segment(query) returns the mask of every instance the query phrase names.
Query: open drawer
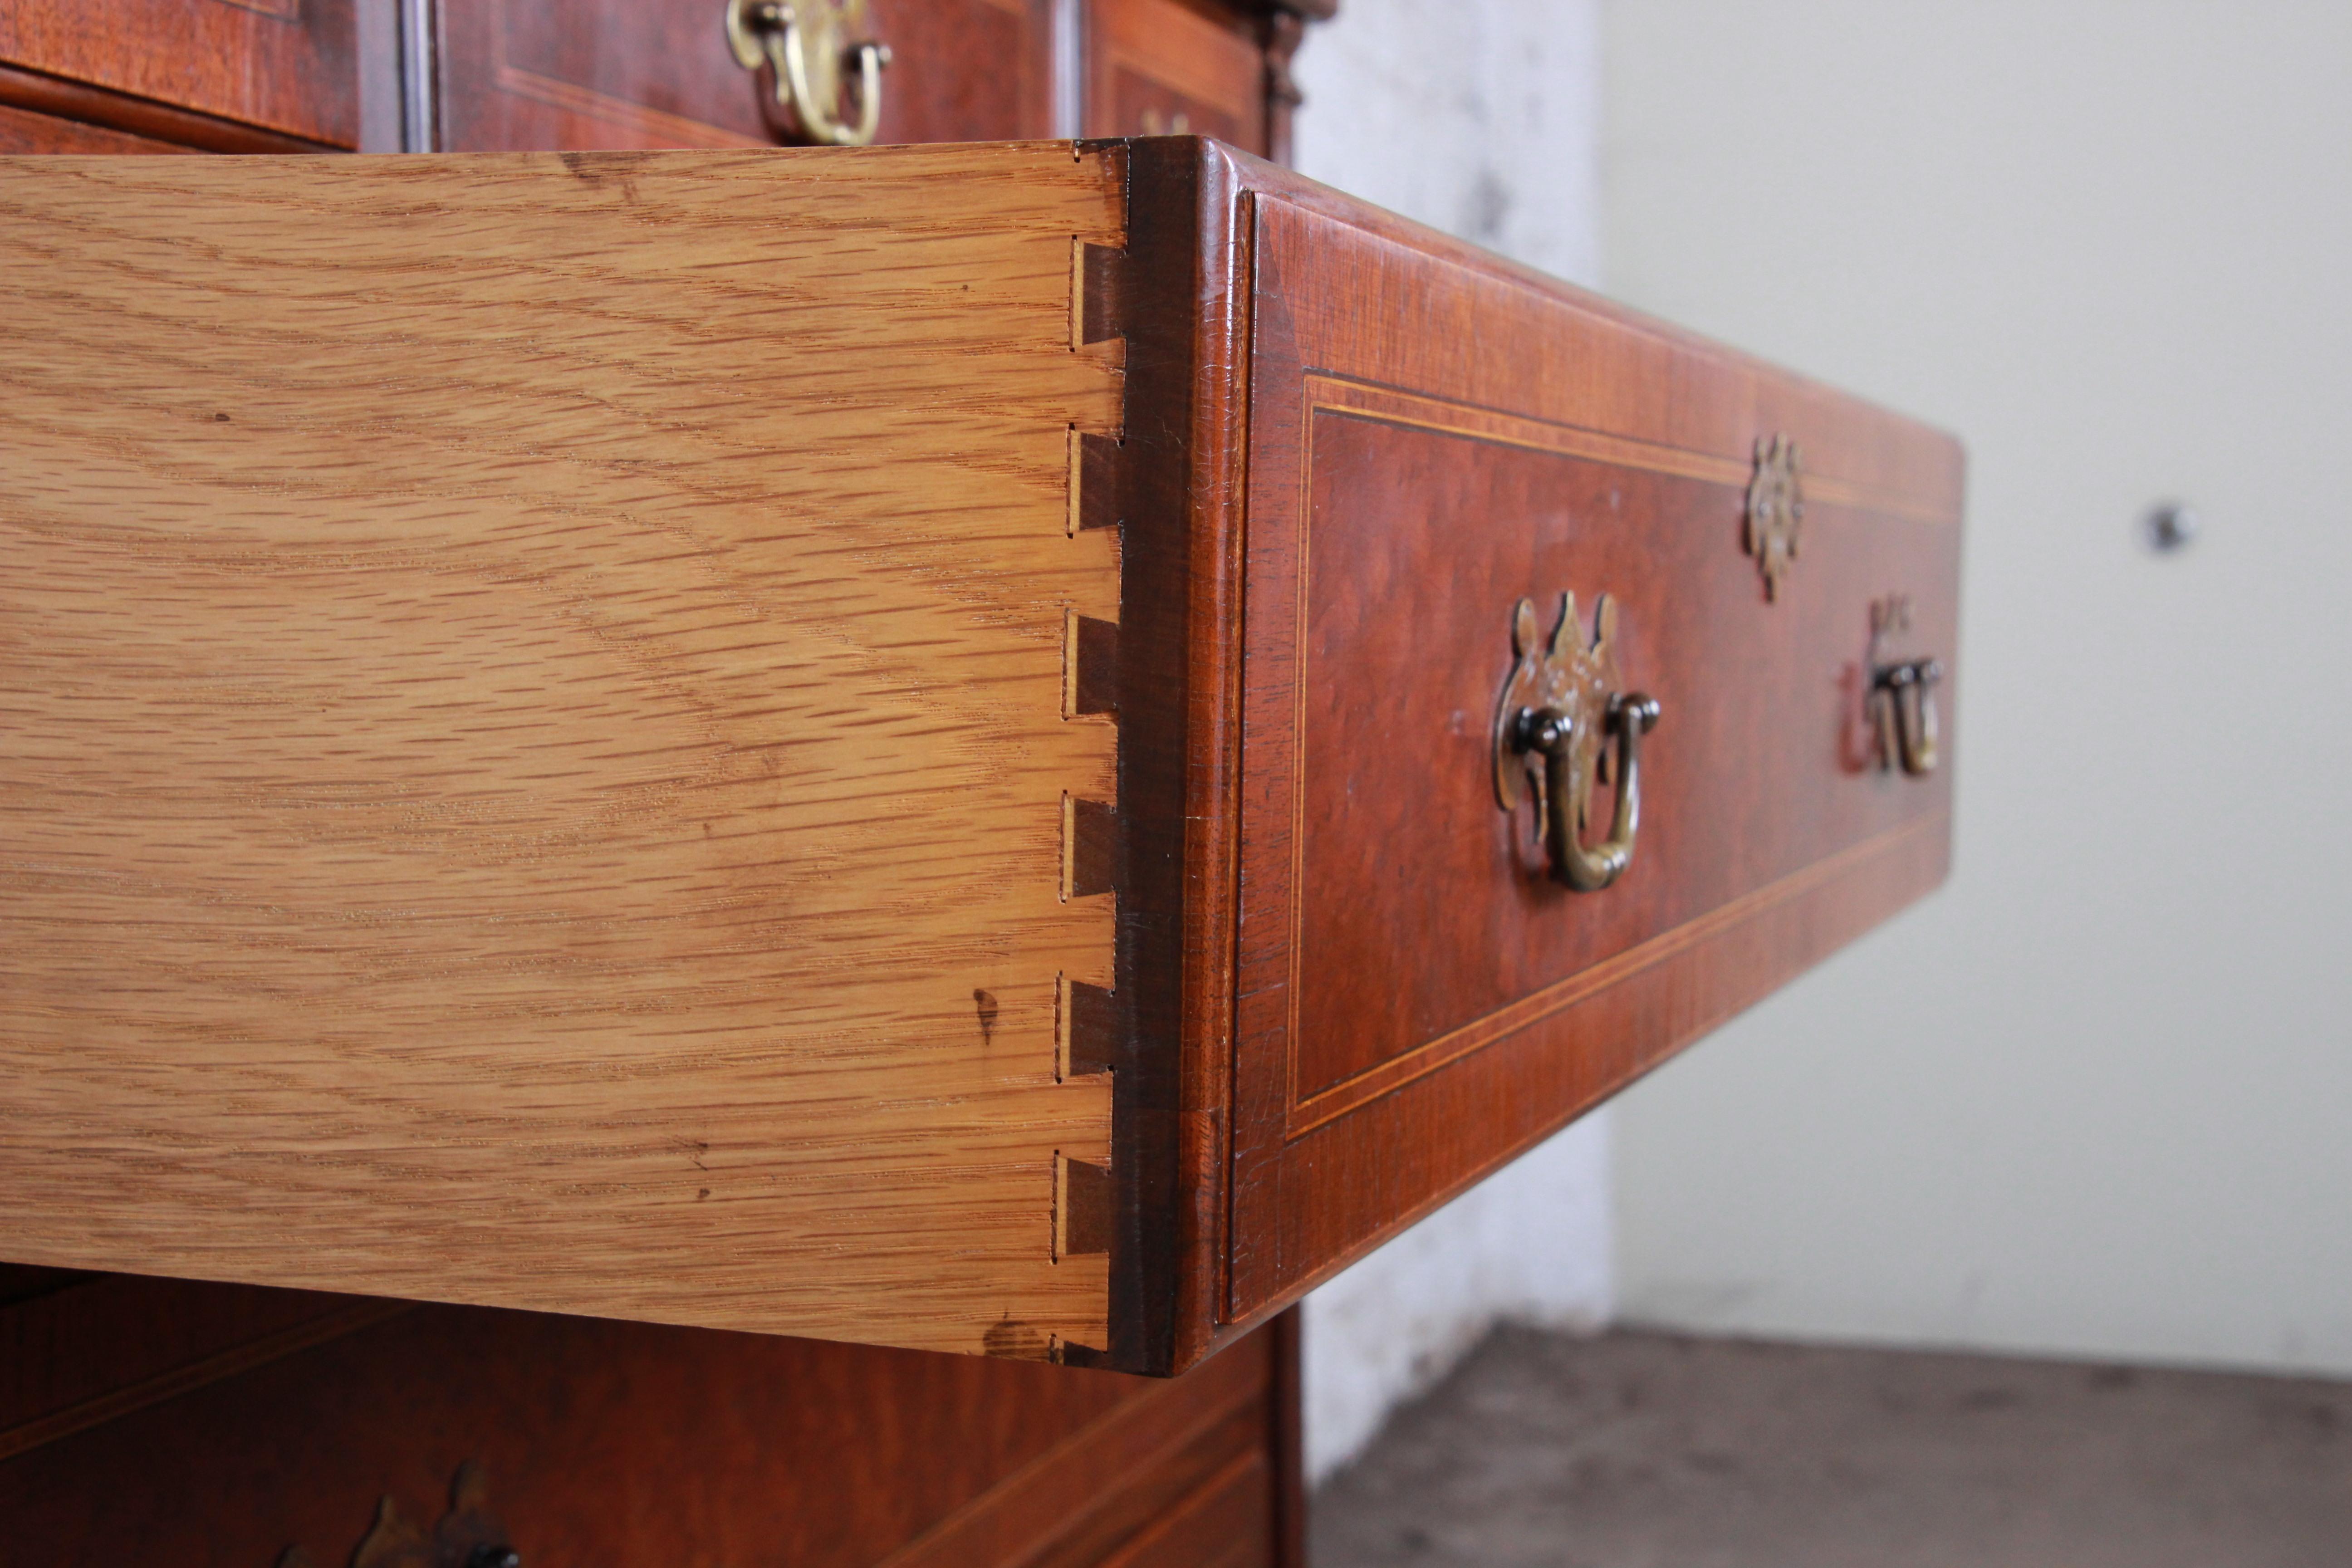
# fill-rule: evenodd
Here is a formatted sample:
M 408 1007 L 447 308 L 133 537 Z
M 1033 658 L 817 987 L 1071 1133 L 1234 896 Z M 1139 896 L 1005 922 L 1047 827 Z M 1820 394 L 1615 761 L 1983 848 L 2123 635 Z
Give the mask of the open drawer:
M 1187 1365 L 1938 880 L 1946 860 L 1960 458 L 1948 438 L 1692 339 L 1205 141 L 351 160 L 0 160 L 0 1258 L 1172 1371 Z

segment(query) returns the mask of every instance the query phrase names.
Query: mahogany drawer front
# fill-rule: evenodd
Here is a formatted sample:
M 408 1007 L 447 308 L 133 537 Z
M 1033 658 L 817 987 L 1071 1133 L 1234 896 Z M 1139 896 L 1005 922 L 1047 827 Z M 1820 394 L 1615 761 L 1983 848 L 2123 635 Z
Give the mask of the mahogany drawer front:
M 1173 141 L 1131 144 L 1121 655 L 1121 1048 L 1115 1153 L 1127 1247 L 1113 1253 L 1113 1352 L 1136 1364 L 1187 1364 L 1457 1193 L 1692 1038 L 1935 885 L 1948 862 L 1951 733 L 1934 772 L 1884 773 L 1874 746 L 1874 676 L 1897 657 L 1952 662 L 1962 459 L 1949 437 L 1610 304 L 1251 159 Z M 1630 870 L 1601 892 L 1572 892 L 1549 881 L 1531 806 L 1500 807 L 1494 742 L 1523 598 L 1547 639 L 1570 592 L 1588 637 L 1600 595 L 1612 595 L 1618 674 L 1664 704 L 1643 748 L 1643 821 Z M 1769 599 L 1746 515 L 1762 441 L 1799 449 L 1803 547 Z M 1874 616 L 1899 597 L 1909 620 L 1874 640 Z M 1596 784 L 1591 841 L 1607 831 L 1608 786 Z
M 285 134 L 326 148 L 355 148 L 360 138 L 357 3 L 353 0 L 20 0 L 0 10 L 0 63 Z
M 406 53 L 393 0 L 29 0 L 0 14 L 0 106 L 58 116 L 66 124 L 0 127 L 9 152 L 104 153 L 150 151 L 79 122 L 223 152 L 389 150 L 402 142 L 397 99 L 404 69 L 424 68 L 434 101 L 415 143 L 451 152 L 770 146 L 816 140 L 776 98 L 772 71 L 746 72 L 731 48 L 720 0 L 584 0 L 557 7 L 509 0 L 435 0 L 429 39 Z M 865 0 L 845 9 L 845 35 L 890 50 L 873 140 L 883 144 L 990 141 L 1051 135 L 1066 111 L 1095 136 L 1190 131 L 1269 151 L 1294 100 L 1286 71 L 1306 15 L 1328 15 L 1328 0 L 1102 0 L 1057 13 L 1055 0 Z M 362 80 L 386 101 L 362 111 Z
M 1196 137 L 1092 143 L 357 160 L 20 160 L 0 163 L 0 372 L 12 433 L 0 504 L 0 1258 L 1178 1372 L 1941 876 L 1950 772 L 1879 773 L 1863 704 L 1883 657 L 1951 654 L 1959 461 L 1948 439 L 1654 324 Z M 1521 597 L 1553 615 L 1614 595 L 1621 669 L 1661 701 L 1633 869 L 1597 894 L 1549 886 L 1529 813 L 1496 805 L 1491 734 Z M 1759 436 L 1802 447 L 1804 547 L 1768 603 L 1741 505 Z M 1900 639 L 1871 645 L 1873 604 L 1911 601 Z
M 1285 73 L 1305 15 L 1328 15 L 1323 0 L 1090 0 L 1057 22 L 1054 0 L 870 0 L 856 29 L 891 50 L 874 141 L 886 144 L 1005 140 L 1052 134 L 1055 122 L 1057 26 L 1076 33 L 1076 79 L 1069 85 L 1086 135 L 1105 137 L 1191 132 L 1267 151 L 1276 140 L 1273 121 L 1295 98 Z M 748 77 L 733 58 L 719 24 L 718 0 L 606 0 L 553 9 L 502 0 L 440 0 L 439 146 L 447 151 L 621 149 L 746 146 L 807 139 L 785 111 L 761 101 L 773 76 Z
M 645 149 L 772 145 L 790 121 L 781 111 L 763 111 L 764 72 L 756 79 L 736 62 L 724 32 L 720 0 L 603 0 L 553 6 L 499 0 L 438 0 L 440 145 L 446 151 Z M 1002 141 L 1052 133 L 1052 0 L 871 0 L 859 30 L 891 49 L 875 139 L 883 143 Z
M 1948 836 L 1949 764 L 1922 777 L 1884 766 L 1869 702 L 1873 668 L 1913 649 L 1952 655 L 1958 560 L 1958 452 L 1946 440 L 1736 359 L 1269 193 L 1254 205 L 1250 443 L 1230 1312 L 1243 1318 L 1332 1269 L 1942 876 Z M 1633 868 L 1604 890 L 1574 892 L 1550 877 L 1538 800 L 1504 810 L 1494 781 L 1498 697 L 1517 663 L 1513 607 L 1528 600 L 1546 645 L 1559 626 L 1581 650 L 1605 628 L 1623 688 L 1655 698 L 1663 721 L 1643 741 Z M 1802 480 L 1801 552 L 1768 585 L 1743 537 L 1759 438 L 1797 441 Z M 1612 789 L 1595 780 L 1588 837 L 1608 832 Z M 1874 643 L 1874 619 L 1899 595 L 1909 622 Z
M 1287 1563 L 1276 1532 L 1296 1470 L 1295 1325 L 1277 1322 L 1187 1377 L 1169 1381 L 786 1338 L 102 1275 L 39 1282 L 0 1266 L 0 1505 L 19 1562 L 172 1563 L 176 1568 L 398 1567 L 394 1543 L 447 1517 L 454 1478 L 469 1473 L 477 1504 L 448 1523 L 460 1546 L 509 1544 L 528 1563 L 793 1563 L 806 1568 L 1138 1568 L 1144 1563 Z

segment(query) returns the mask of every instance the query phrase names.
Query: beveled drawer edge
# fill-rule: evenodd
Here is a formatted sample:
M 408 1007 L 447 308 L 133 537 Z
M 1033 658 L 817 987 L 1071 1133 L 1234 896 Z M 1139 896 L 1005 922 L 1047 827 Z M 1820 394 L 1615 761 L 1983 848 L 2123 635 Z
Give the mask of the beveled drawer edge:
M 195 149 L 226 153 L 335 153 L 346 148 L 41 72 L 15 63 L 0 63 L 0 104 Z
M 1160 1376 L 1183 1371 L 1224 1341 L 1215 1321 L 1222 1293 L 1228 1136 L 1223 1107 L 1231 1068 L 1237 819 L 1231 809 L 1239 773 L 1241 522 L 1249 334 L 1247 157 L 1201 137 L 1160 137 L 1127 142 L 1126 435 L 1118 451 L 1121 576 L 1118 774 L 1122 827 L 1114 1131 L 1118 1222 L 1112 1255 L 1113 1367 Z

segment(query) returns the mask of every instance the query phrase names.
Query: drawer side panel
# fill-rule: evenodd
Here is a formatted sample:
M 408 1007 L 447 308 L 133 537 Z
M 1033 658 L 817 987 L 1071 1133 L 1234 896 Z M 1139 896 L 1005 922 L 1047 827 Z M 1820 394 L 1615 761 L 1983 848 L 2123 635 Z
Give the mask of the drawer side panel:
M 314 161 L 53 160 L 0 164 L 0 1255 L 13 1259 L 1033 1356 L 1106 1342 L 1106 1259 L 1054 1256 L 1056 1162 L 1108 1160 L 1108 1082 L 1056 1074 L 1056 999 L 1066 983 L 1112 983 L 1113 899 L 1065 891 L 1066 803 L 1115 798 L 1115 719 L 1065 710 L 1066 626 L 1119 615 L 1116 531 L 1070 533 L 1071 434 L 1118 428 L 1120 343 L 1078 342 L 1075 247 L 1120 242 L 1119 160 L 1062 144 L 940 150 Z

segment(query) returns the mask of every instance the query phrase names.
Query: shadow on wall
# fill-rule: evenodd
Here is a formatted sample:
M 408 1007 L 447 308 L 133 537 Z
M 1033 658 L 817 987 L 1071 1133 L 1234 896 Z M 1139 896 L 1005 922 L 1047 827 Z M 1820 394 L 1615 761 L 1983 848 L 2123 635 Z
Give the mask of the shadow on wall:
M 1580 1121 L 1327 1284 L 1307 1299 L 1304 1326 L 1307 1468 L 1310 1483 L 1318 1483 L 1372 1440 L 1395 1407 L 1434 1387 L 1498 1321 L 1589 1334 L 1605 1326 L 1612 1307 L 1609 1125 L 1605 1111 Z

